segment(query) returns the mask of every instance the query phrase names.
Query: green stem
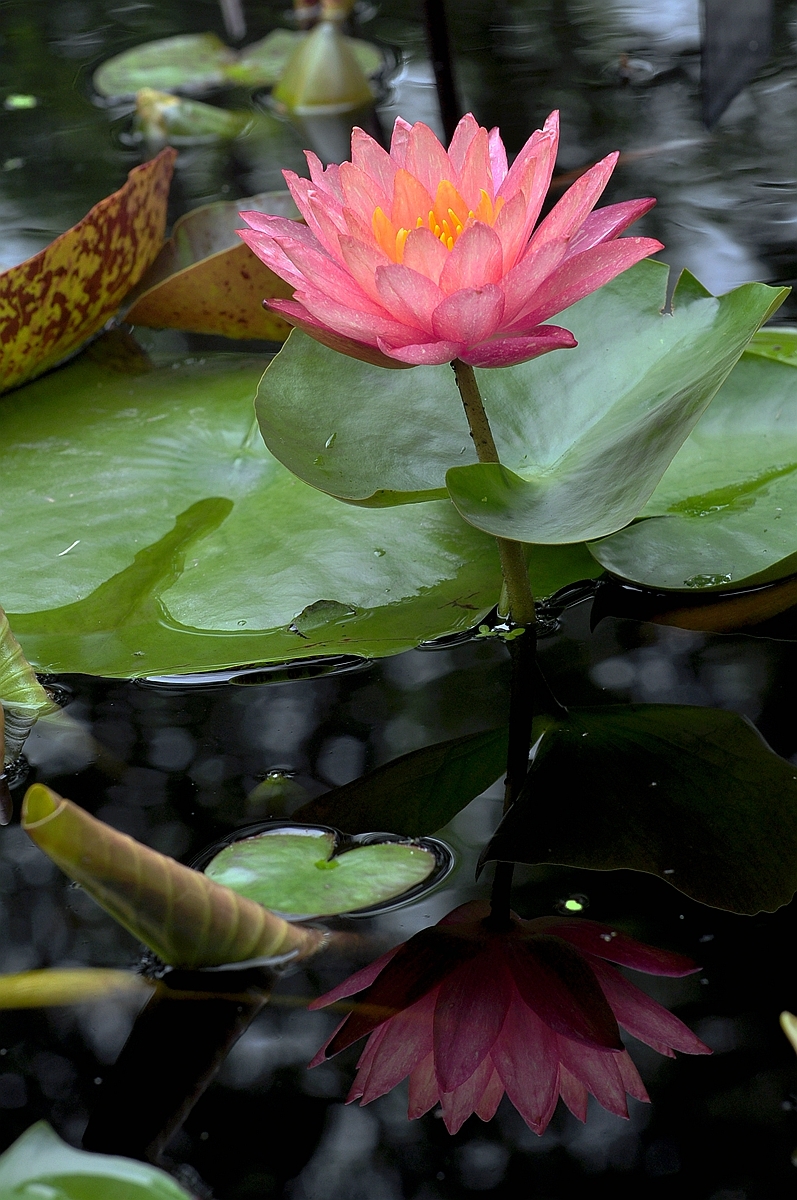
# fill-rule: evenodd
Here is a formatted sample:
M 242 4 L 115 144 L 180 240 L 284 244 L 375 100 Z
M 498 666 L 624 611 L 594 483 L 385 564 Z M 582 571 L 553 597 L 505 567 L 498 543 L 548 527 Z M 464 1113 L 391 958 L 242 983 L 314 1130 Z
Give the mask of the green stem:
M 536 620 L 533 595 L 529 584 L 527 563 L 522 543 L 498 537 L 497 542 L 502 572 L 508 597 L 511 618 L 516 625 L 532 626 Z M 500 461 L 473 368 L 457 358 L 452 364 L 479 463 L 500 464 Z
M 509 604 L 509 615 L 513 623 L 524 628 L 523 633 L 508 644 L 511 661 L 509 736 L 504 812 L 515 802 L 526 779 L 531 745 L 534 698 L 533 685 L 537 642 L 534 600 L 529 581 L 523 543 L 502 538 L 497 539 L 504 585 Z M 457 359 L 452 364 L 479 463 L 501 464 L 473 368 Z M 510 899 L 514 863 L 497 862 L 491 896 L 491 912 L 488 922 L 493 929 L 506 929 L 510 923 Z

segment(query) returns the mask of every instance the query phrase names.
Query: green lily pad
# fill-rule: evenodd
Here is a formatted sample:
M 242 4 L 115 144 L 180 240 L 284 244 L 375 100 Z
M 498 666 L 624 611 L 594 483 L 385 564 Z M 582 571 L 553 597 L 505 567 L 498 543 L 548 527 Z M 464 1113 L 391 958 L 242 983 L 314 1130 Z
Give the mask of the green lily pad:
M 4 1200 L 90 1200 L 190 1200 L 190 1196 L 166 1172 L 148 1164 L 110 1155 L 90 1153 L 76 1149 L 63 1142 L 46 1122 L 40 1121 L 29 1128 L 0 1158 L 0 1194 Z
M 226 82 L 226 67 L 236 56 L 214 33 L 180 35 L 136 46 L 106 61 L 94 72 L 93 85 L 101 95 L 117 97 L 131 96 L 143 88 L 152 88 L 159 91 L 183 91 L 187 93 L 199 93 L 223 86 Z
M 194 95 L 230 85 L 253 87 L 272 86 L 278 81 L 296 45 L 306 34 L 278 28 L 259 41 L 237 52 L 228 47 L 213 33 L 181 35 L 138 45 L 104 62 L 93 74 L 94 88 L 102 95 L 117 97 L 131 96 L 143 88 Z M 383 68 L 384 59 L 380 48 L 360 39 L 348 38 L 347 42 L 366 75 L 373 75 Z
M 365 512 L 337 502 L 295 479 L 265 450 L 253 419 L 252 400 L 266 357 L 224 354 L 165 362 L 149 371 L 140 357 L 117 370 L 86 357 L 5 397 L 0 405 L 0 552 L 4 566 L 2 601 L 24 652 L 38 670 L 94 673 L 120 677 L 177 673 L 342 654 L 377 656 L 399 652 L 428 639 L 470 628 L 498 601 L 500 576 L 494 542 L 463 523 L 447 500 L 408 509 Z M 332 605 L 298 621 L 321 600 Z
M 595 870 L 629 869 L 655 874 L 687 895 L 707 905 L 749 915 L 773 910 L 790 901 L 797 888 L 797 768 L 774 753 L 748 721 L 733 712 L 690 706 L 648 704 L 574 708 L 561 721 L 546 717 L 535 723 L 536 754 L 524 789 L 504 818 L 482 857 L 484 861 L 495 859 L 531 863 L 554 863 Z
M 337 839 L 334 830 L 298 827 L 289 829 L 278 828 L 232 842 L 219 852 L 203 870 L 211 879 L 275 911 L 296 916 L 332 915 L 380 906 L 414 890 L 432 876 L 437 865 L 434 853 L 420 845 L 395 841 L 378 841 L 336 853 Z
M 342 356 L 295 331 L 262 379 L 256 407 L 266 445 L 294 472 L 314 486 L 344 499 L 369 506 L 409 503 L 449 494 L 466 520 L 492 534 L 535 543 L 570 543 L 613 531 L 633 519 L 762 320 L 780 303 L 785 291 L 749 283 L 717 300 L 685 273 L 675 293 L 672 313 L 662 313 L 668 271 L 663 263 L 642 262 L 556 318 L 580 339 L 577 349 L 552 353 L 516 367 L 476 371 L 503 466 L 477 465 L 452 371 L 446 366 L 391 371 Z
M 614 574 L 652 588 L 668 590 L 719 590 L 783 578 L 797 571 L 797 531 L 793 520 L 797 507 L 797 338 L 793 331 L 769 329 L 760 332 L 670 466 L 635 524 L 589 547 L 596 559 Z

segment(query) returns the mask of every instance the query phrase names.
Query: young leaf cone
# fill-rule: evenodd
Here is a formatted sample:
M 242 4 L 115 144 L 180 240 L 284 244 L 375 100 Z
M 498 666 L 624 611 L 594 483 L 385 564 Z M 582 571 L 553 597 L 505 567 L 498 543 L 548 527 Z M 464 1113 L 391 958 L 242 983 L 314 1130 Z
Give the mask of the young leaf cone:
M 28 789 L 22 807 L 21 824 L 30 837 L 68 876 L 79 883 L 106 911 L 170 965 L 188 968 L 209 967 L 294 953 L 301 957 L 317 948 L 323 936 L 319 931 L 296 926 L 205 876 L 115 830 L 39 783 Z

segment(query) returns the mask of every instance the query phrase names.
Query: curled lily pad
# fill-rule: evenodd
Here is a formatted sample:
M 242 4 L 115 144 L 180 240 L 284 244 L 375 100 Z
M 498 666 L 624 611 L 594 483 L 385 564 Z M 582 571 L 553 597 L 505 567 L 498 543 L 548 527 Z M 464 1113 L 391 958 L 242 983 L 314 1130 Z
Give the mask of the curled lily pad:
M 149 145 L 182 145 L 235 139 L 253 122 L 253 113 L 244 111 L 229 111 L 219 107 L 188 99 L 147 87 L 136 92 L 136 107 L 135 128 L 142 134 Z
M 451 867 L 451 854 L 442 843 L 428 839 L 408 842 L 384 833 L 348 839 L 330 827 L 270 823 L 248 836 L 239 832 L 220 849 L 203 855 L 205 875 L 242 895 L 282 914 L 305 917 L 358 912 L 362 915 L 412 899 L 438 883 Z
M 93 75 L 94 88 L 102 95 L 115 97 L 132 96 L 142 88 L 196 95 L 225 86 L 261 87 L 274 85 L 280 78 L 295 48 L 307 35 L 296 31 L 276 29 L 259 41 L 236 52 L 228 47 L 213 33 L 181 35 L 136 46 L 104 62 Z M 346 39 L 362 70 L 369 76 L 377 73 L 385 63 L 382 53 L 377 46 L 359 39 Z
M 264 297 L 289 297 L 293 290 L 254 255 L 235 233 L 245 225 L 238 214 L 242 208 L 296 219 L 300 218 L 289 192 L 265 193 L 234 202 L 219 202 L 198 208 L 179 218 L 161 253 L 140 285 L 137 296 L 126 317 L 133 325 L 177 329 L 236 338 L 284 341 L 291 328 L 281 317 L 263 308 Z
M 0 275 L 0 336 L 3 346 L 0 392 L 49 370 L 99 331 L 154 260 L 163 242 L 168 194 L 176 151 L 167 147 L 153 160 L 131 171 L 124 186 L 95 205 L 82 220 L 33 257 Z
M 40 1121 L 29 1128 L 0 1158 L 0 1195 L 9 1200 L 17 1197 L 21 1200 L 96 1200 L 101 1196 L 106 1200 L 190 1200 L 189 1194 L 162 1170 L 149 1164 L 111 1155 L 91 1153 L 76 1149 L 61 1140 L 46 1122 Z
M 634 525 L 589 546 L 592 553 L 603 566 L 620 577 L 655 589 L 700 592 L 725 590 L 782 579 L 797 571 L 797 537 L 793 517 L 797 504 L 797 342 L 794 331 L 768 328 L 757 336 L 671 464 Z

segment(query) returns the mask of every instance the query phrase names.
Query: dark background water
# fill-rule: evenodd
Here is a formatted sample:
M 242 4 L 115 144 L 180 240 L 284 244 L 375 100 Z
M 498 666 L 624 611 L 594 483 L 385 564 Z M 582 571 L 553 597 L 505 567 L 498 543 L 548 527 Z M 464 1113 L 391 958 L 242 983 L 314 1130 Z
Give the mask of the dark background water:
M 305 1067 L 333 1020 L 300 1005 L 349 971 L 351 964 L 329 958 L 283 981 L 272 1005 L 257 1018 L 168 1150 L 198 1193 L 228 1200 L 288 1196 L 311 1200 L 430 1200 L 480 1193 L 565 1200 L 602 1187 L 620 1198 L 684 1196 L 701 1200 L 784 1200 L 796 1191 L 797 1060 L 777 1025 L 778 1012 L 796 1004 L 794 907 L 752 919 L 720 914 L 688 901 L 659 881 L 621 872 L 601 875 L 548 868 L 518 871 L 517 906 L 524 916 L 548 913 L 572 891 L 590 896 L 590 916 L 696 957 L 705 969 L 689 980 L 645 982 L 715 1049 L 713 1058 L 666 1060 L 632 1045 L 654 1105 L 632 1102 L 629 1123 L 592 1106 L 586 1128 L 560 1111 L 542 1139 L 529 1132 L 506 1101 L 489 1126 L 473 1118 L 451 1139 L 435 1114 L 409 1124 L 403 1088 L 364 1109 L 343 1107 L 357 1053 L 307 1073 Z M 797 59 L 797 4 L 775 4 L 776 54 L 708 135 L 700 120 L 698 7 L 690 1 L 466 0 L 450 6 L 461 97 L 484 124 L 499 123 L 515 151 L 556 104 L 564 116 L 559 172 L 570 172 L 619 146 L 626 153 L 613 181 L 611 199 L 654 193 L 660 200 L 643 231 L 662 237 L 669 262 L 688 265 L 716 292 L 753 278 L 790 283 L 795 272 Z M 32 773 L 119 828 L 184 861 L 228 830 L 265 816 L 263 799 L 246 799 L 259 782 L 280 771 L 311 796 L 415 747 L 497 724 L 506 714 L 507 663 L 500 645 L 474 643 L 411 653 L 345 675 L 254 686 L 159 686 L 69 677 L 62 717 L 38 725 L 27 748 Z M 12 265 L 43 246 L 121 182 L 141 153 L 129 137 L 131 104 L 107 105 L 92 94 L 91 72 L 105 57 L 140 42 L 181 32 L 222 29 L 218 6 L 210 1 L 100 4 L 81 0 L 15 0 L 0 4 L 0 96 L 26 92 L 39 100 L 35 109 L 0 112 L 0 266 Z M 760 639 L 711 636 L 608 618 L 591 636 L 584 604 L 542 646 L 549 680 L 565 703 L 625 699 L 715 705 L 748 715 L 779 753 L 797 761 L 794 645 Z M 40 1116 L 76 1144 L 135 1015 L 135 1006 L 111 1002 L 74 1008 L 0 1013 L 0 1145 L 6 1146 Z M 0 972 L 73 964 L 130 965 L 139 947 L 11 826 L 0 834 Z M 458 868 L 441 892 L 370 922 L 342 922 L 364 934 L 363 958 L 415 931 L 474 893 L 473 865 L 501 807 L 494 788 L 442 832 L 458 854 Z M 363 36 L 382 39 L 398 57 L 381 113 L 437 121 L 419 6 L 394 0 L 361 10 Z M 243 159 L 223 146 L 193 146 L 182 151 L 172 213 L 211 200 L 245 195 L 279 175 L 274 161 Z M 283 3 L 246 5 L 251 41 L 284 21 Z M 130 1104 L 148 1103 L 145 1087 Z

